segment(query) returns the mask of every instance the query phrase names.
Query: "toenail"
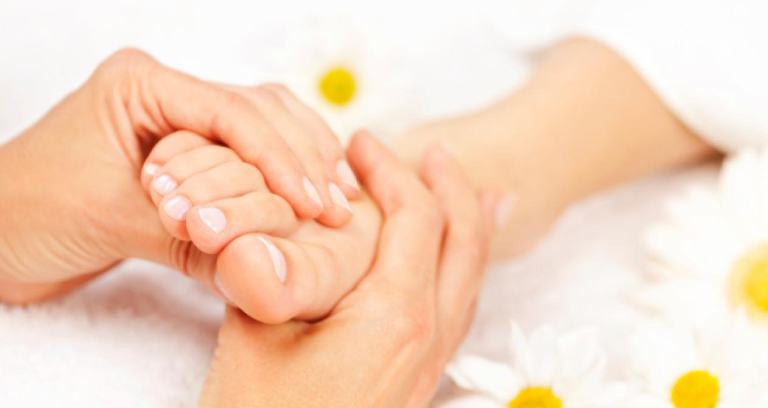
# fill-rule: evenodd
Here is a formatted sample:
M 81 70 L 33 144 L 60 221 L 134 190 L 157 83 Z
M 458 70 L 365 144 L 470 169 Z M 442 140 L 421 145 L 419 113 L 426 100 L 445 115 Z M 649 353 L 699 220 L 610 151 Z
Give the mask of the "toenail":
M 177 221 L 181 221 L 185 220 L 187 214 L 191 207 L 191 205 L 188 200 L 183 197 L 179 196 L 175 196 L 167 201 L 164 207 L 165 212 L 173 219 Z
M 208 207 L 199 209 L 198 213 L 201 219 L 206 226 L 213 232 L 218 234 L 226 228 L 227 222 L 225 214 L 219 209 L 215 207 Z
M 353 212 L 348 201 L 338 186 L 334 183 L 329 183 L 329 187 L 330 195 L 332 200 L 335 204 L 344 208 L 350 212 Z
M 155 164 L 148 163 L 144 165 L 143 171 L 146 173 L 152 176 L 153 176 L 157 175 L 161 167 Z
M 323 205 L 319 194 L 317 190 L 308 178 L 304 177 L 303 182 L 303 186 L 308 197 L 314 202 L 322 209 Z
M 359 184 L 351 168 L 346 160 L 339 160 L 337 164 L 336 168 L 338 176 L 343 183 L 355 189 L 355 190 L 359 190 Z
M 157 193 L 161 195 L 165 195 L 169 193 L 175 189 L 178 185 L 176 181 L 169 175 L 163 174 L 158 177 L 154 180 L 153 185 Z
M 287 276 L 287 267 L 285 258 L 281 250 L 271 241 L 259 235 L 258 238 L 265 246 L 268 252 L 274 267 L 275 272 L 277 277 L 281 283 L 285 283 Z

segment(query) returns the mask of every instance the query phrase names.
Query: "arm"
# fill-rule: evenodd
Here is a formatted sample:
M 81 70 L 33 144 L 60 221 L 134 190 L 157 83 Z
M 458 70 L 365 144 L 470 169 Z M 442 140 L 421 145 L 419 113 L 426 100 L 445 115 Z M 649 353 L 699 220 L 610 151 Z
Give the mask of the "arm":
M 590 40 L 575 39 L 559 45 L 544 60 L 537 71 L 525 86 L 500 102 L 472 114 L 419 127 L 401 139 L 397 151 L 410 162 L 415 162 L 429 144 L 441 139 L 449 144 L 476 188 L 512 193 L 516 197 L 514 210 L 507 216 L 501 213 L 497 219 L 502 221 L 492 247 L 494 256 L 505 256 L 525 250 L 535 243 L 568 205 L 592 193 L 647 174 L 703 160 L 714 155 L 714 151 L 673 116 L 629 64 L 607 48 Z
M 233 87 L 203 81 L 164 66 L 139 50 L 120 50 L 99 66 L 88 81 L 61 101 L 35 124 L 0 149 L 0 302 L 23 303 L 42 300 L 77 287 L 126 258 L 138 257 L 162 263 L 190 275 L 204 271 L 211 275 L 217 258 L 184 241 L 173 239 L 163 230 L 151 201 L 144 194 L 140 182 L 141 167 L 152 145 L 180 130 L 192 131 L 213 142 L 227 144 L 241 159 L 259 169 L 268 189 L 284 198 L 301 218 L 315 218 L 324 225 L 339 227 L 348 222 L 353 215 L 339 203 L 358 196 L 353 175 L 346 171 L 343 148 L 323 120 L 300 103 L 285 89 L 279 86 Z
M 424 408 L 436 390 L 443 368 L 461 342 L 469 325 L 483 274 L 488 242 L 493 227 L 488 206 L 478 199 L 456 163 L 440 150 L 427 155 L 422 175 L 430 190 L 422 185 L 417 177 L 370 137 L 358 135 L 353 138 L 349 151 L 350 161 L 382 210 L 384 219 L 377 258 L 368 273 L 352 292 L 342 299 L 327 318 L 313 323 L 291 321 L 280 325 L 264 325 L 250 319 L 239 311 L 230 308 L 219 334 L 219 344 L 199 402 L 199 407 L 379 407 Z

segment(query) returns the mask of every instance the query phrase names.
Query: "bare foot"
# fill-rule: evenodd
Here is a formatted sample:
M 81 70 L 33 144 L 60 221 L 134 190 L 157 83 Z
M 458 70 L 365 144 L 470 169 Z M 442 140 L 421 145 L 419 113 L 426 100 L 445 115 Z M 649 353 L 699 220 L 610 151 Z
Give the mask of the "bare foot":
M 368 269 L 373 258 L 380 222 L 379 211 L 366 195 L 350 204 L 334 182 L 329 185 L 333 205 L 325 207 L 330 216 L 349 224 L 342 228 L 329 228 L 311 220 L 300 220 L 286 200 L 268 190 L 260 170 L 242 160 L 232 150 L 189 132 L 179 132 L 162 140 L 152 151 L 147 159 L 142 176 L 142 185 L 157 206 L 160 220 L 167 231 L 179 241 L 191 241 L 202 253 L 218 255 L 217 270 L 191 270 L 191 275 L 257 320 L 269 323 L 278 323 L 294 318 L 312 320 L 326 315 L 338 300 L 351 289 Z

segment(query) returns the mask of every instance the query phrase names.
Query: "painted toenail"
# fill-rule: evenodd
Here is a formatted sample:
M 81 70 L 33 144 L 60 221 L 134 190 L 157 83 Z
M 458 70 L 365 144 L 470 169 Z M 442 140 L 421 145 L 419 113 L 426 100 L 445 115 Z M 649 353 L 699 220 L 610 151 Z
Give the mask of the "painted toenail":
M 258 238 L 265 246 L 268 252 L 274 267 L 275 272 L 277 277 L 281 283 L 285 283 L 287 276 L 287 267 L 285 258 L 281 250 L 271 241 L 259 235 Z
M 144 165 L 143 171 L 149 175 L 154 176 L 158 174 L 160 170 L 160 166 L 159 166 L 155 164 L 148 163 Z
M 359 184 L 351 168 L 346 160 L 341 160 L 337 162 L 336 170 L 338 176 L 343 183 L 355 189 L 355 190 L 359 190 Z
M 164 206 L 164 209 L 168 216 L 177 221 L 181 221 L 185 220 L 187 214 L 191 207 L 189 201 L 183 197 L 179 196 L 175 196 L 167 201 Z
M 204 224 L 212 231 L 218 234 L 226 228 L 227 222 L 225 214 L 219 209 L 215 207 L 209 207 L 205 208 L 200 208 L 198 212 L 199 215 Z
M 156 178 L 153 183 L 154 189 L 161 195 L 165 195 L 175 190 L 178 185 L 176 181 L 169 175 L 163 174 Z
M 322 209 L 323 205 L 319 194 L 317 190 L 308 178 L 304 177 L 303 184 L 306 193 L 310 199 L 314 202 Z
M 344 208 L 350 212 L 352 212 L 350 205 L 346 198 L 338 186 L 334 183 L 329 183 L 329 187 L 330 195 L 332 200 L 335 204 Z

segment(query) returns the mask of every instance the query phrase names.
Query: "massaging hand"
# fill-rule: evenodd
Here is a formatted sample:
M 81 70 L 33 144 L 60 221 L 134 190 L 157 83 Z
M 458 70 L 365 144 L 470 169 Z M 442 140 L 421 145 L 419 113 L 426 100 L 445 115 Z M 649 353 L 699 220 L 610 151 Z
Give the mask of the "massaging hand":
M 349 221 L 352 215 L 336 193 L 336 186 L 348 199 L 357 196 L 356 183 L 343 158 L 343 150 L 326 125 L 282 87 L 239 88 L 208 83 L 169 69 L 139 51 L 125 50 L 117 53 L 102 64 L 88 81 L 49 112 L 42 120 L 0 149 L 0 301 L 25 302 L 42 299 L 75 287 L 127 257 L 139 257 L 159 262 L 187 272 L 212 263 L 211 257 L 198 251 L 191 243 L 175 240 L 163 230 L 151 201 L 144 193 L 139 182 L 140 169 L 148 152 L 159 139 L 179 130 L 187 130 L 228 145 L 245 161 L 259 168 L 269 189 L 285 199 L 301 218 L 314 218 L 326 225 L 337 227 Z M 166 180 L 166 186 L 171 186 L 174 180 Z
M 356 213 L 353 220 L 340 228 L 326 227 L 315 221 L 299 219 L 285 199 L 272 193 L 267 187 L 260 171 L 254 166 L 241 160 L 230 148 L 215 144 L 208 139 L 187 131 L 179 131 L 161 140 L 147 158 L 141 183 L 158 209 L 158 215 L 165 229 L 180 242 L 191 241 L 194 246 L 205 254 L 216 255 L 215 264 L 188 270 L 191 276 L 222 296 L 228 303 L 237 306 L 251 317 L 264 323 L 279 323 L 292 319 L 313 320 L 325 316 L 344 294 L 349 292 L 369 268 L 374 256 L 381 220 L 380 211 L 365 194 L 349 205 L 339 191 L 335 193 L 345 206 Z M 173 180 L 173 188 L 168 188 L 167 180 Z
M 219 336 L 219 344 L 200 402 L 201 407 L 377 407 L 422 408 L 431 399 L 443 368 L 467 331 L 482 278 L 489 238 L 493 227 L 491 201 L 479 201 L 456 163 L 440 149 L 432 150 L 425 159 L 422 175 L 432 193 L 421 184 L 413 172 L 398 164 L 395 158 L 370 137 L 358 135 L 352 141 L 347 153 L 353 167 L 384 212 L 384 222 L 375 263 L 356 289 L 341 300 L 328 318 L 316 323 L 291 322 L 280 325 L 267 325 L 256 322 L 237 310 L 230 307 Z

